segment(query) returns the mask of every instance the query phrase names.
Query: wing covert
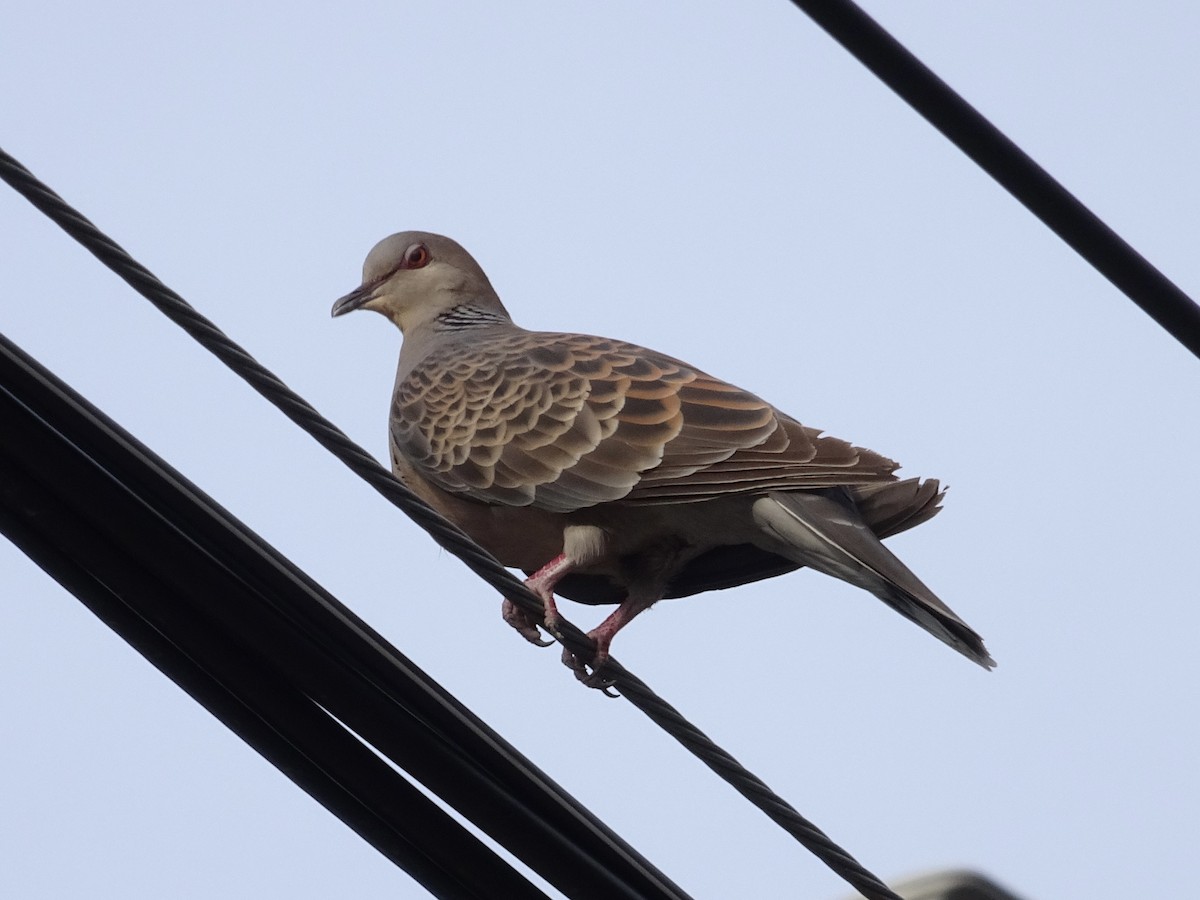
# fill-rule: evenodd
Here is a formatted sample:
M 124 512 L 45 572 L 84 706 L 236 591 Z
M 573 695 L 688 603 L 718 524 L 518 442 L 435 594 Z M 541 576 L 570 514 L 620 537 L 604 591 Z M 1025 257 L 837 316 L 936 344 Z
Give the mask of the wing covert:
M 510 328 L 435 352 L 396 386 L 390 436 L 397 450 L 431 482 L 445 490 L 486 502 L 568 512 L 606 502 L 670 503 L 699 501 L 739 492 L 891 481 L 895 462 L 803 426 L 754 395 L 664 355 L 624 342 L 583 335 L 534 332 Z

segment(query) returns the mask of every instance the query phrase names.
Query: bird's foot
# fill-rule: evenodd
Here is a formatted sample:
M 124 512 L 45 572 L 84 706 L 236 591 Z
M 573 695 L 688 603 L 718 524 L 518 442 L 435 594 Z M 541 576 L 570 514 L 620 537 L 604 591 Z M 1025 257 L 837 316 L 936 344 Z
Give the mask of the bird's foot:
M 636 616 L 650 606 L 661 597 L 661 593 L 652 593 L 644 595 L 627 597 L 603 622 L 586 635 L 595 642 L 595 650 L 590 660 L 584 660 L 568 649 L 564 648 L 562 662 L 574 672 L 578 680 L 591 687 L 604 689 L 605 693 L 609 693 L 609 687 L 615 682 L 604 671 L 609 658 L 611 642 L 616 634 Z
M 553 640 L 543 638 L 539 629 L 539 621 L 507 598 L 502 603 L 502 616 L 504 620 L 527 640 L 536 645 L 544 647 L 553 644 Z
M 614 681 L 603 673 L 605 664 L 609 658 L 609 644 L 611 637 L 606 636 L 597 629 L 587 635 L 596 642 L 596 651 L 589 661 L 585 661 L 565 646 L 562 653 L 562 663 L 571 669 L 577 679 L 587 687 L 599 689 L 609 696 L 618 696 L 610 690 Z
M 557 639 L 561 637 L 560 631 L 561 617 L 554 602 L 552 596 L 550 601 L 547 605 L 541 625 L 548 633 Z
M 554 585 L 570 570 L 572 563 L 564 556 L 559 556 L 526 580 L 524 585 L 542 600 L 543 613 L 540 618 L 526 611 L 508 599 L 504 599 L 502 606 L 502 618 L 530 642 L 539 646 L 548 646 L 555 641 L 542 638 L 539 626 L 556 638 L 560 619 L 553 593 Z

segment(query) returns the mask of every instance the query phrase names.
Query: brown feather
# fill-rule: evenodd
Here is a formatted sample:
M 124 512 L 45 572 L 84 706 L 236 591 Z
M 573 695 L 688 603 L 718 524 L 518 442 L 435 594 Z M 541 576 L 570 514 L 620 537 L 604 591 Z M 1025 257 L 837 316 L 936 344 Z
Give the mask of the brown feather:
M 514 503 L 565 512 L 613 501 L 644 503 L 698 502 L 738 492 L 888 482 L 896 465 L 891 460 L 800 425 L 754 395 L 667 356 L 624 342 L 582 335 L 523 331 L 513 327 L 447 353 L 432 354 L 397 386 L 393 440 L 424 477 L 442 489 L 492 503 Z

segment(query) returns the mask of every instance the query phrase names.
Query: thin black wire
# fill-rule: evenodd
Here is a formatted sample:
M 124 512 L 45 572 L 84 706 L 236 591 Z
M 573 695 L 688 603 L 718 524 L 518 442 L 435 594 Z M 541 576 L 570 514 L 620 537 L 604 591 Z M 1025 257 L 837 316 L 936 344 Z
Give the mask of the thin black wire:
M 541 600 L 459 529 L 418 498 L 365 451 L 197 311 L 5 151 L 0 148 L 0 177 L 163 313 L 218 358 L 274 406 L 430 534 L 438 544 L 456 556 L 486 582 L 536 618 L 543 612 Z M 625 698 L 869 900 L 902 900 L 892 890 L 779 796 L 614 659 L 609 658 L 604 670 Z M 561 643 L 582 658 L 590 658 L 596 647 L 574 624 L 561 620 Z
M 394 771 L 377 767 L 379 755 L 393 762 L 571 898 L 686 898 L 679 888 L 332 596 L 179 473 L 0 334 L 0 468 L 1 529 L 147 658 L 309 793 L 416 878 L 420 872 L 393 855 L 400 834 L 438 859 L 473 868 L 503 896 L 523 894 L 490 875 L 490 851 L 475 852 L 437 827 L 435 812 L 425 829 L 417 805 L 397 800 Z M 276 706 L 295 707 L 286 695 L 306 697 L 339 727 L 297 734 L 289 717 L 264 700 L 260 682 L 287 685 Z M 265 734 L 238 728 L 252 707 L 271 725 Z M 123 611 L 154 625 L 151 643 L 141 640 Z M 194 693 L 189 672 L 222 684 L 222 691 Z M 95 593 L 69 574 L 81 565 L 98 578 Z M 299 759 L 326 758 L 306 774 L 289 763 Z M 342 729 L 355 735 L 343 753 L 335 749 Z M 38 545 L 55 549 L 48 568 Z
M 1063 186 L 851 0 L 791 0 L 795 4 L 1043 222 L 1190 351 L 1200 358 L 1200 306 L 1102 221 Z

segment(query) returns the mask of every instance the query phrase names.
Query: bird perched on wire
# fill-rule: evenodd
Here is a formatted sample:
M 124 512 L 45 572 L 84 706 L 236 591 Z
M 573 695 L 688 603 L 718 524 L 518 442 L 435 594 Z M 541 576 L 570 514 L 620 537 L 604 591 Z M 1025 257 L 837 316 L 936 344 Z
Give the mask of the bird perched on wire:
M 590 604 L 617 604 L 617 609 L 589 634 L 597 648 L 589 661 L 564 651 L 564 660 L 585 683 L 598 685 L 614 634 L 658 600 L 739 585 L 807 566 L 867 590 L 984 668 L 995 666 L 980 637 L 881 543 L 880 538 L 911 528 L 938 513 L 941 494 L 937 480 L 897 479 L 893 460 L 806 427 L 761 399 L 675 358 L 623 341 L 579 334 L 530 331 L 515 325 L 481 267 L 459 244 L 444 236 L 410 230 L 387 237 L 371 250 L 364 265 L 362 285 L 333 304 L 333 316 L 364 308 L 387 316 L 404 333 L 388 427 L 393 471 L 400 480 L 502 562 L 529 574 L 526 584 L 544 602 L 544 616 L 534 619 L 506 599 L 503 618 L 531 642 L 542 643 L 539 626 L 554 634 L 558 616 L 554 594 Z

